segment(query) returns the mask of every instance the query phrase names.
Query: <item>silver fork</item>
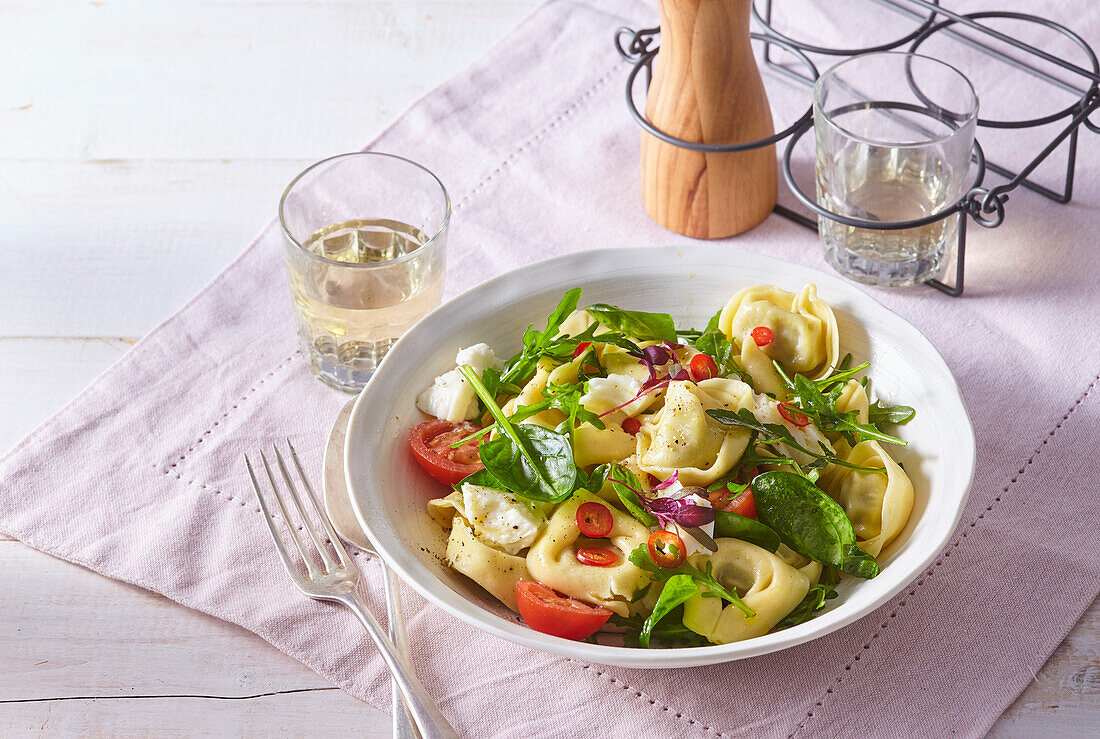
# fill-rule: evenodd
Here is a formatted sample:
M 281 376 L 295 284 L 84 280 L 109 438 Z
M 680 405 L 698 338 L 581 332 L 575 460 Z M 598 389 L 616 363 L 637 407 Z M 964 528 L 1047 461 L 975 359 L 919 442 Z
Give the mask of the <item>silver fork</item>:
M 321 559 L 320 566 L 310 557 L 294 525 L 268 460 L 261 450 L 260 457 L 279 509 L 308 574 L 301 575 L 277 529 L 250 461 L 245 454 L 245 464 L 278 553 L 294 584 L 310 598 L 341 603 L 357 616 L 378 648 L 405 700 L 407 708 L 424 739 L 430 739 L 458 736 L 413 672 L 397 655 L 396 649 L 357 592 L 360 573 L 343 546 L 305 473 L 294 447 L 287 441 L 291 458 L 312 505 L 339 559 L 336 563 L 325 548 L 307 512 L 279 448 L 273 445 L 277 465 L 305 530 Z

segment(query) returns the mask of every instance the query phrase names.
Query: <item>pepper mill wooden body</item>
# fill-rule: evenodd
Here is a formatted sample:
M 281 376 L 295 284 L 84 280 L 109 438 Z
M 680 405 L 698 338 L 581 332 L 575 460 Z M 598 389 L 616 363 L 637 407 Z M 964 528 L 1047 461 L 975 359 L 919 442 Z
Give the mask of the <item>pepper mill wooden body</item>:
M 647 99 L 646 116 L 656 128 L 683 140 L 711 144 L 740 144 L 762 139 L 774 134 L 771 110 L 751 46 L 749 26 L 751 0 L 660 0 L 661 42 Z M 746 231 L 767 218 L 776 203 L 777 169 L 774 145 L 743 152 L 714 154 L 693 151 L 661 141 L 643 130 L 641 152 L 643 202 L 650 216 L 665 228 L 695 238 L 723 238 Z

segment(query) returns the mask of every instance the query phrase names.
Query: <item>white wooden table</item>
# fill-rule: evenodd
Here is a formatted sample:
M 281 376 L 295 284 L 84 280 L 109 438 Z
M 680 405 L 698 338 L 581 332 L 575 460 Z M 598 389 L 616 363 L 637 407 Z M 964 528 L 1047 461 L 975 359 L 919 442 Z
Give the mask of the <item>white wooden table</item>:
M 360 148 L 413 101 L 484 51 L 537 5 L 535 0 L 200 2 L 196 0 L 0 0 L 0 451 L 6 451 L 210 280 L 272 216 L 282 187 L 305 165 L 326 155 Z M 390 717 L 354 699 L 247 631 L 36 552 L 0 533 L 0 734 L 309 733 L 332 731 L 382 736 L 389 733 Z M 1100 735 L 1100 609 L 1095 605 L 994 729 L 994 736 Z

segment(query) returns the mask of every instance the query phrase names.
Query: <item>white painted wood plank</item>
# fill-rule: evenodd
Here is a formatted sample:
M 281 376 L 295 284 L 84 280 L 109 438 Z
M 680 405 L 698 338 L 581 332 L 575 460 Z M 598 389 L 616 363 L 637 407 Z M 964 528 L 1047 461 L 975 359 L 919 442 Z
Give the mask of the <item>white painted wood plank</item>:
M 178 309 L 229 263 L 276 214 L 278 198 L 288 182 L 312 159 L 257 162 L 186 161 L 0 162 L 0 274 L 5 276 L 0 295 L 0 336 L 141 336 Z M 280 283 L 271 289 L 287 289 Z
M 534 0 L 483 2 L 284 2 L 280 3 L 87 1 L 71 2 L 6 2 L 0 27 L 0 70 L 25 70 L 25 74 L 0 74 L 0 158 L 33 159 L 234 158 L 313 158 L 361 147 L 416 99 L 482 53 L 537 5 Z
M 273 695 L 243 700 L 207 698 L 180 698 L 106 699 L 0 705 L 0 732 L 5 736 L 79 737 L 106 736 L 207 737 L 243 736 L 254 737 L 324 737 L 329 736 L 378 738 L 391 736 L 389 715 L 377 712 L 338 689 Z
M 4 453 L 48 417 L 58 410 L 93 379 L 128 350 L 132 340 L 114 338 L 92 339 L 22 339 L 0 338 L 0 454 Z

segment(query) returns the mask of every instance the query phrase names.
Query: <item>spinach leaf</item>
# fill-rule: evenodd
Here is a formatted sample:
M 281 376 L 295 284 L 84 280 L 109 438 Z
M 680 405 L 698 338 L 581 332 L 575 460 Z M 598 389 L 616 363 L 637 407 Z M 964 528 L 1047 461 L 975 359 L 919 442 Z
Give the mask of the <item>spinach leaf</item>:
M 698 589 L 693 579 L 687 575 L 679 574 L 672 577 L 666 581 L 652 612 L 647 618 L 642 627 L 639 636 L 639 645 L 644 648 L 649 648 L 651 634 L 655 626 L 676 607 L 682 604 L 698 593 Z
M 717 510 L 714 528 L 714 538 L 737 538 L 754 544 L 774 553 L 778 548 L 781 542 L 778 534 L 766 525 L 758 521 L 733 512 Z
M 673 608 L 665 618 L 651 629 L 650 645 L 664 647 L 685 647 L 704 646 L 709 644 L 706 638 L 688 629 L 682 624 L 683 605 Z M 623 646 L 640 648 L 640 633 L 646 619 L 640 613 L 628 617 L 612 616 L 609 623 L 623 630 Z
M 711 573 L 712 563 L 708 560 L 706 564 L 706 572 L 700 571 L 686 562 L 675 568 L 662 568 L 653 561 L 648 552 L 647 545 L 642 544 L 632 551 L 628 558 L 634 565 L 650 573 L 652 580 L 656 582 L 664 582 L 677 575 L 687 575 L 696 583 L 705 587 L 710 593 L 704 593 L 704 597 L 719 597 L 738 607 L 748 618 L 756 615 L 754 611 L 742 601 L 736 593 L 728 589 L 716 580 Z
M 493 416 L 502 433 L 498 438 L 482 442 L 479 447 L 479 454 L 487 472 L 499 483 L 498 487 L 520 496 L 545 502 L 559 502 L 569 497 L 585 477 L 575 464 L 572 447 L 569 435 L 527 424 L 513 425 L 505 416 L 471 367 L 464 365 L 458 369 Z
M 677 342 L 677 334 L 672 317 L 667 314 L 625 310 L 606 304 L 595 304 L 586 308 L 587 312 L 601 324 L 611 329 L 643 341 L 651 340 Z
M 804 557 L 839 568 L 843 571 L 861 578 L 873 578 L 879 570 L 876 560 L 856 545 L 856 538 L 851 522 L 840 505 L 803 476 L 784 471 L 771 471 L 758 476 L 753 480 L 754 501 L 759 519 L 777 533 L 784 544 Z
M 915 410 L 911 407 L 902 405 L 888 406 L 882 405 L 880 400 L 876 400 L 869 408 L 869 419 L 870 423 L 880 427 L 883 423 L 898 424 L 905 424 L 915 416 Z

